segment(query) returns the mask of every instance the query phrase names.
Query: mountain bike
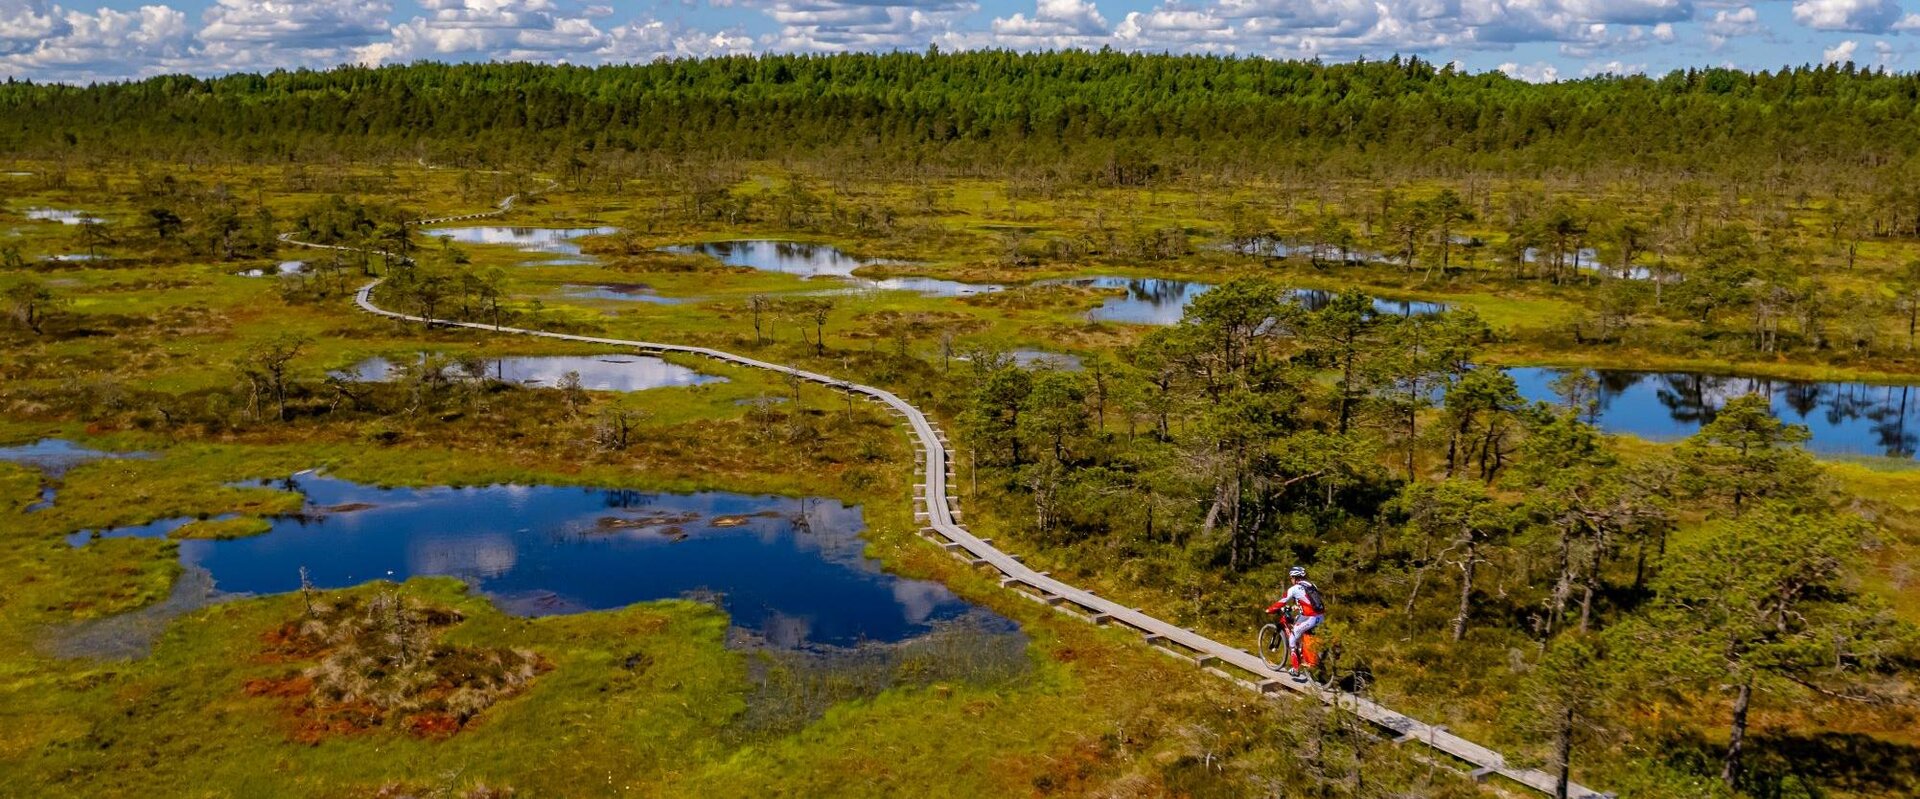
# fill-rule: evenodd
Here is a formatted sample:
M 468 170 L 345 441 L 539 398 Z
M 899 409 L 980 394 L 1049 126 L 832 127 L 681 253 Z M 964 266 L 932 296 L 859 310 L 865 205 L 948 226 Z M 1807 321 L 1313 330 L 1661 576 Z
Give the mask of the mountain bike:
M 1292 662 L 1288 631 L 1292 629 L 1296 615 L 1291 606 L 1280 610 L 1277 615 L 1279 621 L 1266 623 L 1258 632 L 1256 642 L 1256 651 L 1265 666 L 1272 671 L 1282 671 Z
M 1297 610 L 1290 606 L 1277 611 L 1277 621 L 1265 624 L 1258 632 L 1255 651 L 1269 670 L 1278 673 L 1287 671 L 1290 664 L 1296 661 L 1289 643 L 1289 632 L 1300 619 Z M 1338 685 L 1338 674 L 1333 666 L 1341 648 L 1337 638 L 1322 642 L 1320 627 L 1302 637 L 1301 645 L 1319 646 L 1316 665 L 1304 668 L 1309 682 L 1332 689 Z

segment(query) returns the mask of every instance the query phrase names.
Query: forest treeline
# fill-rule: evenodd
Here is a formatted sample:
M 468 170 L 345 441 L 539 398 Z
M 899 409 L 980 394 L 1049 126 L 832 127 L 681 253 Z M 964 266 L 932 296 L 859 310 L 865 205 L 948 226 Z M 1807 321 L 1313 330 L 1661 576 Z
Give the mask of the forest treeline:
M 1614 166 L 1748 171 L 1818 166 L 1865 170 L 1902 165 L 1920 148 L 1920 75 L 1864 70 L 1850 64 L 1756 72 L 1698 68 L 1660 76 L 1608 76 L 1544 85 L 1407 58 L 1344 64 L 1229 57 L 1082 52 L 980 52 L 741 56 L 587 68 L 523 63 L 349 67 L 198 78 L 181 75 L 81 86 L 7 82 L 0 90 L 0 151 L 34 157 L 68 153 L 241 157 L 269 161 L 326 155 L 422 155 L 495 164 L 549 162 L 558 153 L 590 158 L 592 152 L 763 158 L 839 155 L 925 166 L 998 171 L 1033 164 L 1070 165 L 1091 179 L 1129 185 L 1184 167 L 1404 164 L 1430 169 L 1577 169 Z

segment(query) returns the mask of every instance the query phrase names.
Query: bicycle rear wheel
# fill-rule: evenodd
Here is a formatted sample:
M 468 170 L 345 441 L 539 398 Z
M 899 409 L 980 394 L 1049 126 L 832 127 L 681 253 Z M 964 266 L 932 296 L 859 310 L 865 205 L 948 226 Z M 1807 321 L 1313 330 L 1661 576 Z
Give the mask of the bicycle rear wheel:
M 1311 645 L 1316 647 L 1316 663 L 1308 672 L 1309 681 L 1326 689 L 1337 690 L 1339 685 L 1338 674 L 1335 665 L 1338 655 L 1337 648 L 1321 646 L 1321 641 L 1315 639 L 1310 642 L 1302 640 L 1302 647 Z
M 1277 625 L 1268 623 L 1258 631 L 1256 652 L 1270 670 L 1277 670 L 1285 667 L 1287 659 L 1286 637 Z

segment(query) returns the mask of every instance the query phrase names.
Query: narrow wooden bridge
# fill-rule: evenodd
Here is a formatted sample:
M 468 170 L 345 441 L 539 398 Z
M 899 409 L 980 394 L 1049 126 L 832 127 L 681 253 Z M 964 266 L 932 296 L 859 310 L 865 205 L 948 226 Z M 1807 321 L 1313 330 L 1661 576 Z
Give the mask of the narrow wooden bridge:
M 1140 634 L 1144 644 L 1264 696 L 1291 691 L 1351 713 L 1377 726 L 1396 743 L 1417 743 L 1464 763 L 1476 781 L 1498 776 L 1553 796 L 1558 790 L 1556 774 L 1510 765 L 1502 754 L 1447 731 L 1444 726 L 1424 723 L 1355 694 L 1315 684 L 1276 679 L 1258 656 L 1076 587 L 1026 566 L 1019 556 L 1006 553 L 963 527 L 956 497 L 947 492 L 957 475 L 947 436 L 923 412 L 887 390 L 710 348 L 577 335 L 470 322 L 435 320 L 383 309 L 374 304 L 370 294 L 381 281 L 375 280 L 359 288 L 354 301 L 365 312 L 400 320 L 633 349 L 643 352 L 688 354 L 789 375 L 878 403 L 909 426 L 923 482 L 914 486 L 915 519 L 921 535 L 968 564 L 1000 573 L 1002 588 L 1094 624 L 1124 627 Z M 420 224 L 502 215 L 511 209 L 516 198 L 509 196 L 490 212 L 422 220 Z M 1609 799 L 1613 796 L 1570 782 L 1566 794 L 1575 799 Z M 281 240 L 300 246 L 344 250 L 353 248 L 301 242 L 284 233 Z
M 413 222 L 414 226 L 422 227 L 450 222 L 480 219 L 503 215 L 511 210 L 519 197 L 518 193 L 506 197 L 499 202 L 493 210 L 460 215 L 420 219 Z

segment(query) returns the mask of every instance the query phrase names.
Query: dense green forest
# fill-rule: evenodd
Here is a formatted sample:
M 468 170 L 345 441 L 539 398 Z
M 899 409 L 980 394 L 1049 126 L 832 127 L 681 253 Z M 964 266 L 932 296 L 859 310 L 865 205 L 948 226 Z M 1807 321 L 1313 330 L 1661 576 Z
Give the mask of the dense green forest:
M 1577 169 L 1601 166 L 1767 170 L 1792 165 L 1874 169 L 1906 162 L 1920 145 L 1920 78 L 1832 65 L 1753 73 L 1718 68 L 1532 85 L 1497 73 L 1471 74 L 1413 58 L 1345 64 L 1226 57 L 1074 52 L 1030 53 L 990 51 L 948 54 L 767 55 L 592 68 L 527 64 L 435 64 L 233 75 L 209 79 L 175 76 L 81 87 L 10 82 L 0 90 L 0 150 L 47 155 L 69 150 L 189 154 L 206 147 L 269 161 L 345 153 L 402 153 L 421 149 L 493 162 L 542 161 L 566 149 L 761 158 L 859 150 L 869 158 L 954 167 L 1070 163 L 1113 182 L 1143 182 L 1163 170 L 1205 165 L 1409 164 L 1441 168 Z

